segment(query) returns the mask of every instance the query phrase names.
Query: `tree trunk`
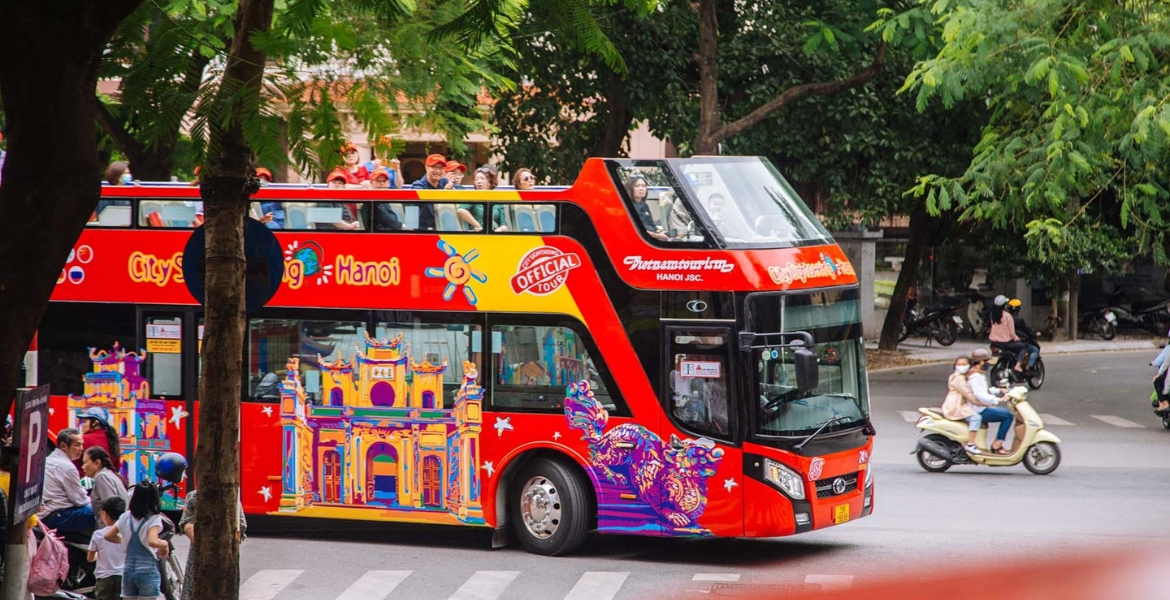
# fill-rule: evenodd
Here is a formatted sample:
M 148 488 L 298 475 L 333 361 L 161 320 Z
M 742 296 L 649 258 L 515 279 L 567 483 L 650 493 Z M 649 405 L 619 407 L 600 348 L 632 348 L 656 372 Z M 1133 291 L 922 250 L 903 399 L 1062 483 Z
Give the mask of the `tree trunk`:
M 605 129 L 601 138 L 590 153 L 589 157 L 618 157 L 624 155 L 622 146 L 633 124 L 633 113 L 628 104 L 625 97 L 625 84 L 620 75 L 610 72 L 608 90 L 606 97 L 606 103 L 607 109 Z
M 1068 286 L 1068 291 L 1067 314 L 1065 322 L 1067 331 L 1068 339 L 1074 341 L 1078 339 L 1079 292 L 1080 288 L 1080 276 L 1075 270 L 1069 273 Z
M 9 413 L 15 388 L 23 384 L 20 366 L 67 257 L 96 206 L 100 193 L 100 169 L 93 117 L 98 60 L 116 25 L 138 5 L 140 0 L 96 0 L 63 9 L 59 4 L 4 2 L 0 9 L 0 62 L 0 96 L 6 116 L 5 137 L 9 145 L 0 187 L 0 333 L 0 415 Z
M 227 119 L 225 129 L 213 128 L 201 191 L 204 202 L 206 234 L 206 303 L 196 470 L 199 493 L 195 524 L 193 600 L 236 600 L 239 596 L 239 525 L 237 509 L 240 479 L 239 436 L 243 346 L 246 322 L 244 289 L 246 264 L 242 231 L 249 198 L 259 189 L 253 173 L 252 154 L 244 136 L 244 121 L 257 118 L 265 55 L 251 45 L 250 35 L 270 29 L 274 0 L 241 0 L 235 22 L 237 35 L 232 44 L 214 110 Z
M 903 322 L 910 289 L 916 285 L 918 272 L 931 230 L 936 219 L 930 216 L 923 203 L 913 211 L 909 224 L 909 238 L 900 272 L 882 329 L 879 344 L 880 350 L 895 350 L 899 344 L 898 340 Z
M 698 134 L 695 144 L 694 153 L 698 155 L 715 155 L 718 151 L 718 141 L 714 136 L 720 125 L 720 116 L 718 108 L 718 72 L 717 57 L 718 13 L 715 0 L 699 0 L 698 22 L 699 26 L 699 48 L 694 58 L 698 66 L 700 77 L 700 108 Z
M 716 5 L 716 0 L 698 0 L 699 47 L 694 57 L 699 69 L 700 79 L 700 108 L 698 132 L 694 150 L 696 155 L 711 155 L 719 153 L 719 143 L 750 129 L 784 106 L 795 101 L 816 95 L 831 95 L 850 88 L 862 85 L 873 79 L 882 69 L 888 45 L 884 40 L 880 42 L 873 62 L 847 78 L 830 82 L 807 83 L 788 87 L 771 99 L 737 120 L 723 125 L 719 112 L 718 91 L 718 56 L 717 43 L 719 10 Z

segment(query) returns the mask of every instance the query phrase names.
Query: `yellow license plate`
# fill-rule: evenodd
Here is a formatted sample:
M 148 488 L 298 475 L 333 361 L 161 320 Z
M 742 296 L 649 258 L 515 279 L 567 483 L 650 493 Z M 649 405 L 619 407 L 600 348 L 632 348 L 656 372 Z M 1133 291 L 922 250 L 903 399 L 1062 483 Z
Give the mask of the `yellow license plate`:
M 850 510 L 848 504 L 845 504 L 834 507 L 834 523 L 839 524 L 847 522 L 850 518 Z

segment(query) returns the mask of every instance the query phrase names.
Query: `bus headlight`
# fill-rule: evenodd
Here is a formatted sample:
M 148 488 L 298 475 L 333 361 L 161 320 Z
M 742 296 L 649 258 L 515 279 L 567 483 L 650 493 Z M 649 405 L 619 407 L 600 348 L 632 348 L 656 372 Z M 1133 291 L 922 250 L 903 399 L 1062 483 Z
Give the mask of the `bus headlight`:
M 869 489 L 873 483 L 873 469 L 872 464 L 866 466 L 866 473 L 864 487 L 865 489 Z
M 764 471 L 764 475 L 767 480 L 774 484 L 787 494 L 791 499 L 803 500 L 805 496 L 803 481 L 801 475 L 782 464 L 773 460 L 765 458 Z

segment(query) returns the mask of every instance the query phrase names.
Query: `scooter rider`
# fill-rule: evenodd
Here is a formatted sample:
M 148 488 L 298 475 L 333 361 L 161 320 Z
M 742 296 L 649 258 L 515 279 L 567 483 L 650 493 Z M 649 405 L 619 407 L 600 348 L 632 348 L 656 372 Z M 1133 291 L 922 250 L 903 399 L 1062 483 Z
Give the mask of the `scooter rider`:
M 972 409 L 980 414 L 984 423 L 999 422 L 996 439 L 991 448 L 992 452 L 999 455 L 1009 455 L 1009 450 L 1003 446 L 1008 432 L 1012 427 L 1013 419 L 1012 412 L 998 405 L 1007 397 L 1001 394 L 999 389 L 989 387 L 987 379 L 984 371 L 991 358 L 989 351 L 982 349 L 975 349 L 971 355 L 971 369 L 968 374 L 968 382 L 978 404 L 971 404 Z
M 1170 370 L 1170 342 L 1163 349 L 1155 360 L 1151 364 L 1159 369 L 1153 380 L 1154 389 L 1157 395 L 1157 404 L 1154 411 L 1158 414 L 1163 414 L 1170 409 L 1170 379 L 1167 375 Z
M 1029 327 L 1024 318 L 1020 313 L 1022 303 L 1018 298 L 1013 298 L 1007 302 L 1006 309 L 1013 317 L 1016 332 L 1028 355 L 1026 370 L 1030 372 L 1034 369 L 1040 355 L 1040 347 L 1035 341 L 1038 337 L 1037 333 Z
M 1005 296 L 999 294 L 994 300 L 990 315 L 991 325 L 988 338 L 992 345 L 1016 354 L 1017 360 L 1014 370 L 1021 371 L 1023 367 L 1020 363 L 1025 351 L 1025 344 L 1020 339 L 1016 331 L 1015 320 L 1011 313 L 1004 309 L 1010 300 Z
M 81 457 L 83 450 L 82 434 L 77 429 L 62 429 L 57 435 L 57 448 L 46 458 L 43 494 L 44 509 L 37 515 L 48 528 L 56 530 L 60 533 L 93 531 L 95 522 L 90 499 L 82 485 L 73 461 Z

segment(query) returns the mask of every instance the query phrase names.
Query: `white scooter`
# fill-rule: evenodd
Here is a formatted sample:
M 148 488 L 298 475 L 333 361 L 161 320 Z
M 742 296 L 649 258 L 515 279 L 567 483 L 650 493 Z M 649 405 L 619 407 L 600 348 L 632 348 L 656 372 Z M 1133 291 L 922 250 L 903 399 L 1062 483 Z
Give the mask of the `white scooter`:
M 1060 465 L 1061 455 L 1058 437 L 1046 430 L 1039 415 L 1027 400 L 1028 388 L 1024 386 L 1016 386 L 1007 393 L 1007 402 L 1016 413 L 1015 439 L 1010 453 L 1006 455 L 996 454 L 990 450 L 988 423 L 977 432 L 975 444 L 983 453 L 974 455 L 967 453 L 964 448 L 969 432 L 967 422 L 946 419 L 941 408 L 919 408 L 921 415 L 915 425 L 923 431 L 913 452 L 923 470 L 936 473 L 947 471 L 954 464 L 974 464 L 997 467 L 1012 466 L 1022 462 L 1030 472 L 1040 475 L 1050 474 Z

